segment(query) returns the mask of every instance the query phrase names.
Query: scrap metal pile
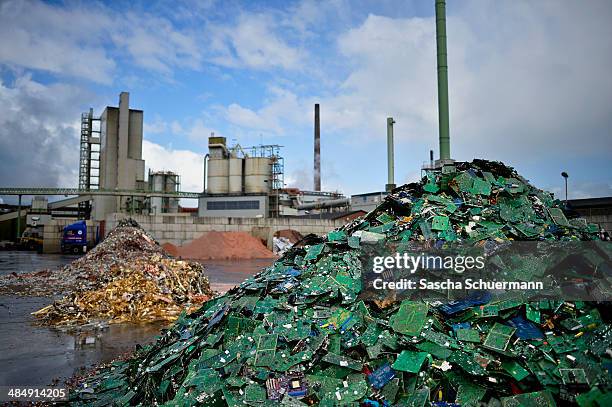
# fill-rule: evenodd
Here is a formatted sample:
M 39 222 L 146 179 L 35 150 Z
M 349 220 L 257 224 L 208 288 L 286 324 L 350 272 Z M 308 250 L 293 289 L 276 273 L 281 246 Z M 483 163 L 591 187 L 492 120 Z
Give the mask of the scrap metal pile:
M 113 323 L 128 322 L 147 322 L 161 320 L 175 320 L 185 308 L 192 310 L 198 307 L 213 296 L 204 269 L 199 263 L 174 259 L 166 254 L 162 248 L 134 221 L 129 220 L 122 222 L 108 234 L 107 238 L 86 255 L 68 265 L 62 270 L 60 274 L 74 278 L 74 292 L 33 314 L 46 324 L 63 325 L 70 325 L 101 321 Z
M 89 378 L 70 395 L 75 405 L 149 405 L 262 406 L 266 405 L 377 406 L 474 405 L 493 401 L 502 406 L 547 406 L 576 403 L 581 406 L 611 406 L 610 380 L 612 335 L 602 304 L 548 300 L 527 303 L 511 296 L 494 303 L 486 294 L 446 303 L 412 300 L 380 302 L 362 297 L 364 272 L 360 258 L 365 246 L 374 241 L 461 241 L 471 243 L 509 240 L 596 240 L 598 229 L 579 220 L 567 220 L 559 203 L 550 195 L 531 186 L 513 170 L 500 163 L 477 160 L 471 163 L 459 163 L 450 171 L 430 171 L 421 182 L 397 187 L 377 209 L 361 219 L 323 237 L 308 236 L 272 265 L 220 297 L 206 302 L 197 312 L 183 316 L 153 344 L 140 349 L 131 360 L 116 362 Z

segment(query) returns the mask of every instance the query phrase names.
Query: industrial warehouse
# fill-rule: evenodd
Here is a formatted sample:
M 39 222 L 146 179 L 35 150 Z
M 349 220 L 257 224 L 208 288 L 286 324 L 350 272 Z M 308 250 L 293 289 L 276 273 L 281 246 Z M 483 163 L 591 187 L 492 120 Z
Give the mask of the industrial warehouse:
M 604 407 L 612 404 L 612 167 L 609 123 L 612 82 L 601 68 L 610 64 L 612 6 L 598 0 L 586 4 L 534 2 L 454 3 L 438 0 L 375 2 L 219 2 L 87 3 L 6 0 L 0 8 L 0 154 L 0 404 L 92 406 L 550 406 Z

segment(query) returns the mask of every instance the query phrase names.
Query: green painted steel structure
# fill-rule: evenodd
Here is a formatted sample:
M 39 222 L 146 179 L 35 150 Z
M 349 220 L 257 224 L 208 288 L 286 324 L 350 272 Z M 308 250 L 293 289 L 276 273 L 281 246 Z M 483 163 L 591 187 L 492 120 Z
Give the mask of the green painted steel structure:
M 439 138 L 440 160 L 450 160 L 450 143 L 449 120 L 448 76 L 447 51 L 446 22 L 446 0 L 436 0 L 435 4 L 436 22 L 437 67 L 438 79 L 439 130 Z
M 385 189 L 388 192 L 395 188 L 394 175 L 394 141 L 393 126 L 395 122 L 392 117 L 387 117 L 387 150 L 388 158 L 387 156 L 388 172 L 388 182 Z

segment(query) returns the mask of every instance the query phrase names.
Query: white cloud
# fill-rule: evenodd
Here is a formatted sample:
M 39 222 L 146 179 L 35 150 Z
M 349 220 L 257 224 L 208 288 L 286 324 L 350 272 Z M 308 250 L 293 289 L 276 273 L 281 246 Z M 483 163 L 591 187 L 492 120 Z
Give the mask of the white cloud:
M 235 26 L 215 26 L 210 28 L 209 33 L 211 37 L 212 61 L 220 65 L 232 67 L 245 67 L 256 69 L 282 68 L 291 70 L 300 69 L 303 58 L 303 51 L 289 45 L 274 29 L 276 25 L 272 15 L 260 14 L 249 14 L 245 13 L 240 15 Z
M 138 66 L 167 75 L 171 75 L 174 67 L 183 67 L 197 70 L 201 68 L 203 60 L 201 45 L 197 43 L 195 33 L 181 32 L 166 19 L 138 13 L 129 13 L 124 22 L 117 26 L 117 30 L 110 33 L 115 44 L 126 51 Z
M 51 85 L 44 85 L 33 80 L 28 74 L 17 78 L 13 84 L 0 83 L 0 126 L 0 186 L 18 186 L 77 187 L 79 131 L 78 113 L 84 101 L 92 97 L 77 87 L 59 83 Z
M 226 113 L 226 119 L 230 122 L 237 125 L 254 130 L 260 130 L 278 132 L 281 130 L 278 122 L 277 117 L 267 118 L 262 114 L 234 103 L 228 106 Z
M 53 73 L 79 77 L 102 83 L 110 83 L 116 67 L 114 62 L 100 45 L 104 30 L 112 23 L 104 13 L 99 14 L 99 8 L 93 4 L 88 10 L 79 8 L 68 10 L 34 1 L 7 1 L 0 4 L 0 36 L 2 43 L 0 50 L 0 63 L 48 71 Z
M 423 131 L 432 127 L 436 117 L 435 99 L 426 97 L 435 95 L 435 32 L 433 20 L 420 18 L 400 19 L 369 15 L 362 25 L 347 32 L 338 39 L 339 52 L 348 58 L 353 67 L 352 71 L 343 83 L 341 93 L 327 101 L 324 111 L 333 116 L 325 121 L 334 123 L 340 128 L 361 128 L 373 131 L 382 127 L 387 116 L 394 116 L 398 122 L 402 119 L 406 134 L 423 136 Z
M 204 120 L 200 118 L 194 120 L 189 123 L 184 125 L 175 120 L 171 122 L 164 121 L 159 117 L 155 117 L 152 122 L 144 122 L 144 134 L 158 134 L 167 135 L 170 137 L 187 137 L 189 140 L 197 142 L 206 142 L 211 133 L 215 133 L 218 137 L 223 135 L 211 127 L 206 125 Z
M 144 134 L 161 134 L 165 133 L 168 129 L 169 125 L 158 116 L 151 121 L 145 120 L 143 126 L 143 130 Z
M 612 25 L 606 23 L 612 16 L 612 9 L 607 2 L 590 2 L 589 7 L 576 3 L 569 3 L 560 8 L 556 2 L 540 2 L 464 3 L 448 17 L 448 43 L 452 154 L 457 159 L 470 159 L 476 156 L 502 160 L 521 159 L 539 160 L 542 156 L 585 157 L 612 150 L 612 139 L 609 134 L 612 123 L 612 78 L 607 71 L 612 61 Z M 236 103 L 228 105 L 228 120 L 246 128 L 274 131 L 309 123 L 313 102 L 321 102 L 321 118 L 328 131 L 344 134 L 352 139 L 384 138 L 385 118 L 392 115 L 396 121 L 396 138 L 416 143 L 423 152 L 438 144 L 435 24 L 434 18 L 397 18 L 369 15 L 362 23 L 339 36 L 337 46 L 349 72 L 345 79 L 335 88 L 317 98 L 305 95 L 290 99 L 279 97 L 275 89 L 261 107 L 249 109 Z M 589 142 L 577 143 L 577 139 L 586 137 Z
M 612 9 L 607 2 L 592 1 L 587 5 L 569 2 L 561 8 L 556 1 L 527 3 L 518 2 L 494 4 L 470 2 L 461 15 L 464 26 L 470 28 L 470 35 L 462 42 L 449 37 L 449 70 L 451 89 L 451 125 L 462 143 L 455 142 L 461 155 L 473 155 L 474 146 L 500 158 L 530 155 L 534 157 L 561 154 L 567 157 L 579 157 L 612 149 L 612 140 L 609 136 L 612 108 L 612 79 L 605 68 L 612 62 L 612 28 L 607 22 L 612 16 Z M 576 139 L 587 137 L 589 143 L 579 143 Z M 455 28 L 449 20 L 449 30 Z M 499 140 L 507 141 L 500 145 Z
M 175 68 L 201 69 L 204 60 L 202 44 L 198 44 L 195 33 L 177 28 L 168 19 L 137 11 L 118 14 L 118 12 L 99 4 L 82 5 L 74 3 L 63 6 L 46 4 L 38 1 L 8 1 L 0 3 L 0 36 L 3 40 L 0 49 L 0 63 L 10 66 L 41 70 L 64 76 L 71 76 L 110 85 L 117 74 L 117 57 L 124 56 L 136 66 L 171 77 Z
M 172 121 L 170 125 L 170 128 L 173 134 L 179 134 L 183 132 L 183 129 L 181 125 L 176 121 Z
M 308 116 L 305 109 L 308 102 L 305 100 L 300 100 L 296 94 L 288 90 L 277 87 L 271 87 L 269 91 L 271 96 L 267 103 L 261 109 L 255 110 L 244 107 L 236 103 L 232 103 L 226 108 L 221 110 L 227 121 L 244 129 L 252 131 L 260 131 L 272 133 L 279 135 L 285 134 L 287 130 L 285 125 L 294 126 L 297 124 L 301 125 L 309 122 Z M 308 109 L 312 110 L 312 106 Z
M 207 143 L 208 137 L 213 133 L 217 136 L 223 136 L 220 132 L 216 131 L 205 124 L 205 122 L 201 119 L 196 119 L 184 132 L 190 140 L 198 142 L 202 142 Z

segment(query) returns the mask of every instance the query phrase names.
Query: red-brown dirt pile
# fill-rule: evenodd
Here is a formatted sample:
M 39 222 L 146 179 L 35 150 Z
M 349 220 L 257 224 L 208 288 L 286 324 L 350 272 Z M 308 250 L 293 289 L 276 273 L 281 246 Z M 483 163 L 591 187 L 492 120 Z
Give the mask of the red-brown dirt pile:
M 238 259 L 275 258 L 276 256 L 258 239 L 245 232 L 223 232 L 211 231 L 203 234 L 202 236 L 183 246 L 177 246 L 167 243 L 163 245 L 164 249 L 174 256 L 190 259 L 207 260 Z

